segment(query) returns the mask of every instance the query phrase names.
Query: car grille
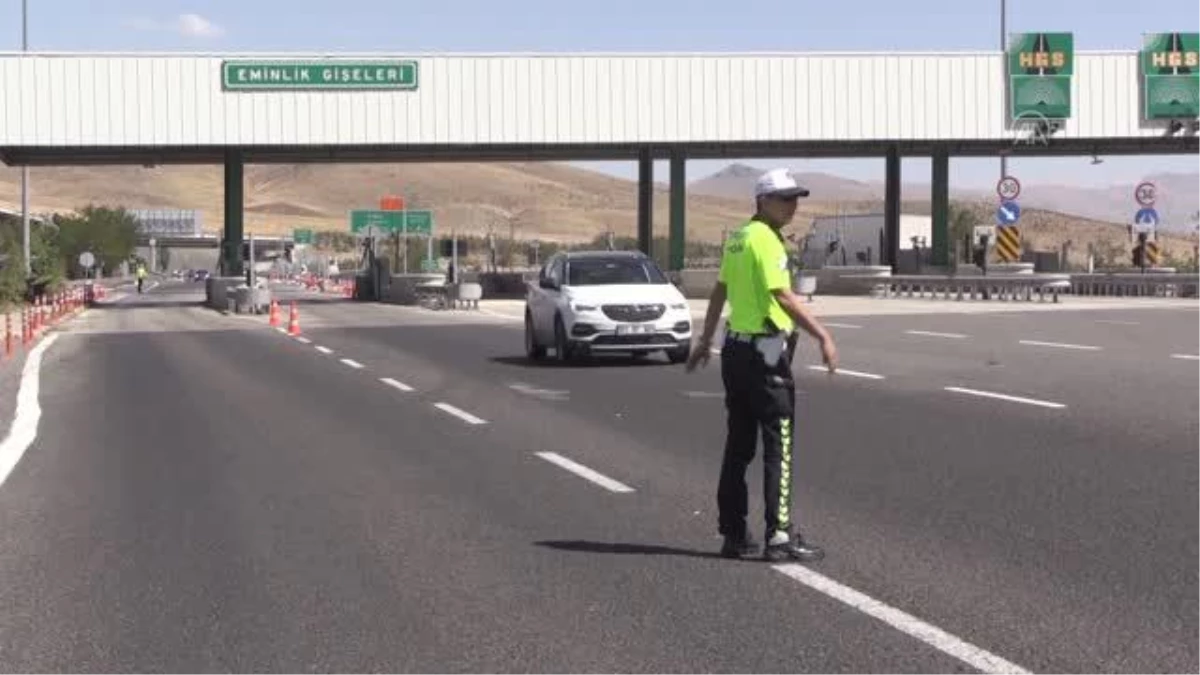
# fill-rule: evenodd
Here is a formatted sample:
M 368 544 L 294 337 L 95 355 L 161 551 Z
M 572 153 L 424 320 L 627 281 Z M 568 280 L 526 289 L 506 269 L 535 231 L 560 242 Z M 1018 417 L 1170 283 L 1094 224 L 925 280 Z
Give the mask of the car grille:
M 662 304 L 609 304 L 601 306 L 603 312 L 610 320 L 624 322 L 644 322 L 656 320 L 664 314 L 666 307 Z
M 647 335 L 599 335 L 590 343 L 597 346 L 656 345 L 661 345 L 668 347 L 676 345 L 676 341 L 670 334 L 651 334 Z

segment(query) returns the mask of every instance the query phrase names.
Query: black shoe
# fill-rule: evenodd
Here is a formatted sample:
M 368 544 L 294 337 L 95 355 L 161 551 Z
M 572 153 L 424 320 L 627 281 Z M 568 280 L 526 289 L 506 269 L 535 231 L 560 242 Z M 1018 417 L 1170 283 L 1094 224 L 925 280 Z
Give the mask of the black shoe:
M 719 555 L 725 558 L 742 558 L 755 555 L 759 552 L 759 545 L 748 535 L 737 537 L 726 536 Z
M 781 562 L 791 560 L 803 562 L 812 562 L 824 558 L 824 550 L 817 546 L 808 544 L 801 535 L 793 534 L 785 541 L 778 543 L 768 543 L 763 554 L 765 560 L 773 562 Z

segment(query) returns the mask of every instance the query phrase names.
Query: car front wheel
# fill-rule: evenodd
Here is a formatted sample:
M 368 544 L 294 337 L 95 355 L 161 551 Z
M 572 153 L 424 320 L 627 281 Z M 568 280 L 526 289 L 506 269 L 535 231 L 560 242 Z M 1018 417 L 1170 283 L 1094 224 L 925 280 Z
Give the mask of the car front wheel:
M 535 333 L 531 316 L 526 312 L 525 321 L 525 333 L 524 337 L 526 353 L 527 357 L 534 360 L 540 360 L 544 358 L 546 354 L 546 348 L 538 344 Z

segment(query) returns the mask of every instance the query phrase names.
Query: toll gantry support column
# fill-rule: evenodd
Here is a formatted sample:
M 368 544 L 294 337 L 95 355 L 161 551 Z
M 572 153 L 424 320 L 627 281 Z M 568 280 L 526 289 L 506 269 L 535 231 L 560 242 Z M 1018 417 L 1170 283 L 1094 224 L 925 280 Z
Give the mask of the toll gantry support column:
M 669 167 L 669 245 L 668 268 L 672 271 L 683 270 L 685 261 L 686 231 L 686 158 L 682 150 L 675 149 L 670 152 Z
M 653 204 L 654 182 L 654 165 L 652 153 L 649 148 L 643 148 L 639 150 L 638 162 L 637 233 L 638 249 L 649 256 L 653 256 Z
M 224 166 L 224 233 L 222 238 L 221 263 L 221 275 L 226 276 L 242 276 L 244 271 L 241 253 L 244 236 L 244 163 L 241 150 L 226 150 Z
M 900 245 L 901 161 L 898 147 L 893 145 L 887 149 L 885 165 L 885 194 L 884 229 L 886 250 L 884 251 L 883 264 L 891 266 L 893 274 L 898 273 L 898 265 Z
M 932 265 L 944 267 L 950 265 L 949 202 L 949 150 L 940 148 L 935 150 L 932 156 L 932 183 L 931 206 L 932 222 L 931 243 Z

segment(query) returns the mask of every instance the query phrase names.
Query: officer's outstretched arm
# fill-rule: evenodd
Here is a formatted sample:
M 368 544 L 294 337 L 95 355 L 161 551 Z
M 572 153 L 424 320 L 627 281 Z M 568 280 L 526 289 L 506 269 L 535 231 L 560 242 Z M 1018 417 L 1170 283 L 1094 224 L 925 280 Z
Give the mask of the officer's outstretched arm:
M 725 283 L 718 281 L 714 286 L 710 294 L 708 308 L 706 314 L 704 327 L 700 336 L 698 344 L 693 347 L 686 364 L 686 369 L 689 373 L 699 365 L 707 363 L 709 356 L 713 337 L 726 301 L 727 293 Z
M 824 359 L 831 372 L 836 369 L 837 361 L 836 347 L 832 336 L 820 323 L 804 305 L 799 296 L 789 288 L 784 287 L 772 291 L 779 303 L 798 324 L 802 328 L 820 343 Z
M 717 281 L 710 293 L 701 340 L 702 345 L 710 346 L 727 298 L 727 291 L 725 283 Z

